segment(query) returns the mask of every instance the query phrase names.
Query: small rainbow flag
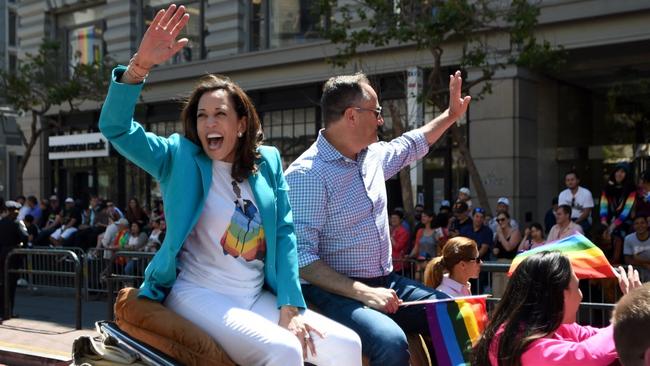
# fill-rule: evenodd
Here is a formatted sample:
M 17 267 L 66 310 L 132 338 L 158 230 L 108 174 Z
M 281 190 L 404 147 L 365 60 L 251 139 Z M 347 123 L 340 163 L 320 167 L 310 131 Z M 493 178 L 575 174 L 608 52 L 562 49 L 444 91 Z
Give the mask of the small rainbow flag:
M 568 257 L 572 265 L 574 271 L 579 279 L 590 278 L 612 278 L 616 277 L 610 264 L 601 249 L 599 248 L 583 235 L 579 233 L 578 233 L 551 243 L 543 245 L 534 249 L 523 252 L 517 255 L 514 259 L 508 271 L 508 276 L 511 276 L 514 271 L 523 260 L 532 255 L 544 251 L 559 251 L 564 255 Z
M 487 322 L 486 300 L 487 295 L 482 296 L 470 296 L 435 300 L 425 304 L 426 313 L 432 341 L 439 366 L 470 365 L 471 361 L 472 349 L 483 331 Z

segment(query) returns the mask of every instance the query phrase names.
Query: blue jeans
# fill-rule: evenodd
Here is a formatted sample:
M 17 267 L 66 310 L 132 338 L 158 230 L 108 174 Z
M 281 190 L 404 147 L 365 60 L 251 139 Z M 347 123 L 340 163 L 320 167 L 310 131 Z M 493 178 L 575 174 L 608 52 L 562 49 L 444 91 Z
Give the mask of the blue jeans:
M 367 307 L 362 303 L 353 299 L 334 294 L 312 285 L 302 285 L 303 294 L 306 300 L 315 305 L 322 314 L 354 330 L 361 338 L 363 354 L 370 359 L 370 365 L 395 366 L 408 365 L 410 358 L 407 339 L 405 333 L 419 333 L 429 339 L 429 332 L 424 305 L 401 307 L 395 314 L 386 314 Z M 449 298 L 446 294 L 426 287 L 419 282 L 392 273 L 386 276 L 368 279 L 358 278 L 353 278 L 369 286 L 390 288 L 396 291 L 398 297 L 404 301 L 413 301 L 438 298 Z

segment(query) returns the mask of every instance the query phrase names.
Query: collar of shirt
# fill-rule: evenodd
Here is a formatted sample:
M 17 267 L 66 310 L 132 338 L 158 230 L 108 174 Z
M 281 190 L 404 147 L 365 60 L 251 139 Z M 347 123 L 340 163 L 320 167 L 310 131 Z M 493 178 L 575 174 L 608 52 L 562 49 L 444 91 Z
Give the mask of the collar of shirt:
M 317 145 L 320 157 L 324 161 L 329 161 L 342 160 L 346 162 L 353 163 L 357 164 L 362 162 L 367 152 L 368 148 L 364 148 L 358 155 L 356 161 L 352 159 L 348 158 L 343 155 L 327 140 L 323 134 L 324 130 L 325 129 L 321 129 L 318 134 L 317 141 Z
M 465 284 L 462 284 L 450 278 L 448 274 L 443 276 L 442 284 L 452 289 L 458 293 L 464 293 L 471 292 L 469 282 Z

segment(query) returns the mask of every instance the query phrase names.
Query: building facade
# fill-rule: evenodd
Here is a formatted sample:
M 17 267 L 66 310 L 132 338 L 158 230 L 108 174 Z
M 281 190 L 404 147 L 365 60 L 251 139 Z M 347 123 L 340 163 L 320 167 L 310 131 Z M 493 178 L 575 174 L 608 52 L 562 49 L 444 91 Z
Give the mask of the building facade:
M 582 175 L 582 182 L 598 197 L 606 172 L 618 161 L 634 162 L 637 172 L 645 168 L 650 130 L 642 98 L 630 97 L 645 93 L 641 82 L 650 76 L 650 28 L 650 2 L 635 0 L 614 3 L 603 0 L 560 1 L 543 0 L 538 37 L 564 46 L 569 56 L 562 70 L 553 76 L 539 75 L 513 65 L 496 73 L 492 94 L 472 103 L 468 115 L 461 123 L 493 208 L 499 196 L 511 198 L 511 212 L 521 221 L 541 221 L 552 200 L 563 187 L 563 172 L 574 168 Z M 149 130 L 165 136 L 182 131 L 179 121 L 180 103 L 202 74 L 211 73 L 227 74 L 251 95 L 261 115 L 266 142 L 279 148 L 287 165 L 313 142 L 322 126 L 318 104 L 322 83 L 332 75 L 362 70 L 369 75 L 385 108 L 392 102 L 405 118 L 407 114 L 407 72 L 429 67 L 430 55 L 409 45 L 362 49 L 360 60 L 343 69 L 335 69 L 324 60 L 337 52 L 335 46 L 319 38 L 315 27 L 324 20 L 310 12 L 311 0 L 196 0 L 183 2 L 192 18 L 183 34 L 191 43 L 168 63 L 152 70 L 135 116 Z M 20 52 L 35 51 L 44 36 L 54 37 L 63 43 L 72 62 L 86 62 L 108 57 L 118 63 L 128 63 L 154 13 L 170 3 L 162 0 L 22 0 L 18 2 Z M 62 130 L 45 137 L 28 168 L 24 188 L 33 193 L 84 196 L 94 193 L 115 199 L 122 206 L 130 196 L 151 203 L 159 194 L 158 184 L 111 149 L 88 155 L 49 159 L 57 137 L 69 135 L 73 145 L 97 132 L 99 103 L 86 103 L 82 112 L 67 116 Z M 442 199 L 454 199 L 457 188 L 471 184 L 464 163 L 450 139 L 446 137 L 433 146 L 429 155 L 410 169 L 416 198 L 432 209 Z M 389 208 L 401 205 L 399 181 L 395 178 L 388 180 Z M 460 47 L 451 43 L 445 50 L 444 65 L 452 71 L 460 56 Z M 387 115 L 383 138 L 390 138 L 392 122 Z M 425 121 L 435 115 L 431 108 L 420 107 Z
M 0 98 L 0 196 L 6 199 L 13 198 L 19 194 L 15 183 L 18 178 L 18 174 L 17 170 L 20 157 L 23 153 L 24 149 L 22 145 L 19 128 L 16 122 L 17 113 L 11 106 L 7 105 L 6 101 Z M 0 46 L 0 69 L 10 72 L 15 71 L 17 64 L 17 48 L 18 44 L 17 33 L 17 4 L 16 0 L 8 0 L 0 2 Z

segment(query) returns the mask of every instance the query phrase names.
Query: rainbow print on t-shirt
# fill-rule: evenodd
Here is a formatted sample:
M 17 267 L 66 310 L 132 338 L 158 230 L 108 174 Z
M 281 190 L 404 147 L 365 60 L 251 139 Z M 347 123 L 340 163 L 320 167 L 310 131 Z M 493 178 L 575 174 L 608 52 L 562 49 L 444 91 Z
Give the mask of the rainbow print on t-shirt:
M 242 200 L 244 208 L 235 200 L 235 209 L 231 221 L 220 242 L 223 248 L 224 253 L 236 258 L 240 256 L 247 261 L 251 261 L 255 259 L 263 261 L 265 257 L 266 247 L 265 237 L 260 213 L 251 200 Z

